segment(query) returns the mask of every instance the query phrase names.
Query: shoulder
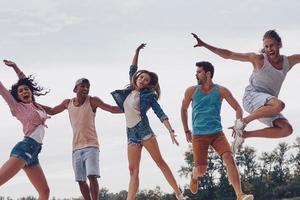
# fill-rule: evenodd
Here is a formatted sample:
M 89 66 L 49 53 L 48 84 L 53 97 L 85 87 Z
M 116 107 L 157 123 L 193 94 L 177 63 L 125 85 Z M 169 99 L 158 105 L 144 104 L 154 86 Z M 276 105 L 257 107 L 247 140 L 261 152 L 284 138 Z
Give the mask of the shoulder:
M 188 87 L 185 91 L 183 101 L 191 101 L 195 93 L 196 89 L 197 86 L 192 86 Z
M 263 60 L 264 57 L 262 53 L 248 52 L 249 53 L 245 53 L 241 54 L 246 60 L 252 62 L 258 60 Z
M 266 58 L 265 54 L 261 53 L 260 54 L 254 53 L 249 53 L 249 59 L 252 63 L 255 70 L 258 70 L 262 68 L 264 64 L 265 56 Z
M 192 96 L 194 93 L 197 87 L 198 86 L 193 85 L 195 86 L 192 86 L 188 87 L 185 91 L 185 96 Z
M 218 84 L 219 89 L 219 93 L 221 97 L 225 97 L 229 95 L 231 95 L 231 93 L 229 89 L 223 86 L 219 85 Z
M 144 97 L 148 99 L 153 99 L 157 100 L 158 99 L 156 94 L 154 94 L 156 93 L 148 89 L 144 89 L 144 90 L 140 92 L 141 97 Z
M 287 57 L 289 64 L 290 68 L 299 63 L 300 63 L 300 54 L 296 54 L 288 56 Z
M 96 101 L 100 100 L 100 98 L 96 96 L 89 96 L 88 99 L 89 97 L 90 101 Z
M 62 104 L 57 105 L 61 107 L 62 106 L 66 109 L 67 109 L 71 101 L 71 99 L 65 99 L 60 103 Z
M 90 96 L 88 97 L 91 104 L 93 106 L 98 103 L 100 102 L 101 104 L 102 101 L 99 97 L 95 96 Z
M 247 53 L 249 57 L 249 58 L 258 59 L 264 59 L 264 57 L 263 53 L 259 53 L 249 52 L 251 53 Z
M 248 55 L 250 60 L 253 62 L 263 62 L 263 61 L 265 57 L 263 53 L 258 53 L 260 54 L 254 53 L 249 53 L 249 55 Z
M 60 103 L 66 108 L 67 108 L 71 101 L 71 99 L 66 99 L 62 101 L 64 102 Z

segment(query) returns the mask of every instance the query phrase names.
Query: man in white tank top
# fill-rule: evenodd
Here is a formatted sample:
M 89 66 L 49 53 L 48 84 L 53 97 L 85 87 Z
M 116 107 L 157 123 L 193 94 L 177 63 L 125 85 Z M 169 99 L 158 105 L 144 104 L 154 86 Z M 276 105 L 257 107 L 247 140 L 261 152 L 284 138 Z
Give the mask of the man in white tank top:
M 98 200 L 99 196 L 99 187 L 97 178 L 100 178 L 99 161 L 99 144 L 95 126 L 95 121 L 96 109 L 99 108 L 112 113 L 122 113 L 118 106 L 112 106 L 105 103 L 99 98 L 89 96 L 89 91 L 90 85 L 89 80 L 85 78 L 82 78 L 76 81 L 73 91 L 76 93 L 76 97 L 72 99 L 66 99 L 60 104 L 52 108 L 43 106 L 46 111 L 49 115 L 55 115 L 67 109 L 69 114 L 70 121 L 73 131 L 72 155 L 74 174 L 75 172 L 75 178 L 79 185 L 82 195 L 85 200 Z M 87 177 L 89 180 L 89 185 L 86 181 Z
M 253 66 L 253 72 L 250 78 L 250 84 L 246 88 L 243 103 L 244 109 L 251 114 L 241 119 L 236 120 L 233 129 L 235 133 L 235 138 L 233 142 L 232 148 L 235 153 L 238 150 L 246 138 L 253 137 L 275 138 L 288 137 L 293 131 L 292 127 L 288 121 L 280 112 L 284 109 L 285 105 L 278 97 L 282 83 L 284 80 L 287 72 L 294 66 L 300 62 L 300 54 L 296 54 L 289 56 L 284 56 L 280 54 L 280 49 L 282 45 L 281 39 L 275 30 L 269 30 L 264 34 L 263 41 L 263 48 L 262 53 L 237 53 L 229 50 L 216 47 L 210 45 L 201 40 L 196 34 L 192 33 L 192 34 L 197 41 L 197 44 L 193 47 L 204 47 L 223 58 L 246 62 L 250 62 Z M 243 130 L 247 124 L 257 119 L 269 127 L 258 130 L 250 131 Z

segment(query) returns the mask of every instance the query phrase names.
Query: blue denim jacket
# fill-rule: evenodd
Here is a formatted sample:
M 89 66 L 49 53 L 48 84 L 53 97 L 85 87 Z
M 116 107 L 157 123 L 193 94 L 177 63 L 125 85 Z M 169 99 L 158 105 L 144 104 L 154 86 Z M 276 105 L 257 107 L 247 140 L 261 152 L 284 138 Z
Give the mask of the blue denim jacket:
M 146 113 L 149 109 L 151 107 L 156 115 L 160 120 L 162 122 L 167 119 L 168 119 L 167 115 L 165 114 L 160 106 L 157 101 L 157 97 L 155 93 L 146 88 L 141 91 L 140 92 L 140 106 L 141 120 L 146 123 L 149 124 L 148 118 L 146 114 Z M 116 90 L 112 92 L 111 93 L 113 97 L 120 109 L 124 112 L 124 108 L 123 106 L 124 102 L 127 97 L 131 92 L 133 89 L 130 85 L 128 88 L 120 90 Z M 130 81 L 134 74 L 137 70 L 137 66 L 136 65 L 132 65 L 131 64 L 129 73 Z

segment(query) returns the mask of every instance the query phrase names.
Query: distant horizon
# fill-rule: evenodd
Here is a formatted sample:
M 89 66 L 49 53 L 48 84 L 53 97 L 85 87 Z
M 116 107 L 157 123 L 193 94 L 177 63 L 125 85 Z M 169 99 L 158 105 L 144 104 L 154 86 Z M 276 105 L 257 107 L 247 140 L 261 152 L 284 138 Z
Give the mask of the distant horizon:
M 173 191 L 169 192 L 162 191 L 158 184 L 157 186 L 156 186 L 153 188 L 146 188 L 148 189 L 140 188 L 138 192 L 139 193 L 145 193 L 145 191 L 154 190 L 158 188 L 156 187 L 159 187 L 162 193 L 165 194 L 174 194 Z M 123 191 L 128 191 L 126 190 L 121 190 L 116 192 L 112 192 L 109 188 L 100 186 L 99 190 L 105 189 L 109 192 L 108 193 L 116 194 L 115 195 Z M 55 196 L 51 196 L 50 199 L 54 199 L 52 198 L 59 199 L 69 199 L 78 198 L 82 198 L 82 196 L 80 194 L 79 196 L 67 197 L 68 198 L 64 197 L 56 198 Z M 19 199 L 20 198 L 33 197 L 37 198 L 37 196 L 33 195 L 27 195 L 23 196 L 15 197 Z M 285 157 L 289 157 L 296 152 L 291 152 L 290 148 L 288 151 L 287 149 L 287 155 L 285 155 Z M 256 156 L 256 160 L 259 164 L 260 163 L 259 158 L 260 155 L 254 154 Z M 188 189 L 188 183 L 186 183 L 187 184 L 180 187 L 183 189 Z M 1 195 L 0 193 L 0 198 L 8 198 L 11 196 L 7 195 L 9 196 Z M 287 145 L 289 146 L 290 147 L 295 143 L 293 142 Z M 275 148 L 274 148 L 272 152 L 276 150 L 279 145 Z M 263 153 L 272 153 L 270 152 L 261 152 L 261 156 L 262 154 Z M 300 138 L 300 136 L 298 136 L 298 141 Z M 256 151 L 256 149 L 252 147 L 255 151 Z M 188 163 L 185 163 L 185 167 L 187 164 Z M 248 146 L 243 146 L 246 147 L 250 147 Z M 291 199 L 295 199 L 293 198 L 288 198 Z M 294 148 L 296 148 L 295 146 Z M 242 171 L 241 173 L 243 173 Z M 285 199 L 287 199 L 286 197 Z

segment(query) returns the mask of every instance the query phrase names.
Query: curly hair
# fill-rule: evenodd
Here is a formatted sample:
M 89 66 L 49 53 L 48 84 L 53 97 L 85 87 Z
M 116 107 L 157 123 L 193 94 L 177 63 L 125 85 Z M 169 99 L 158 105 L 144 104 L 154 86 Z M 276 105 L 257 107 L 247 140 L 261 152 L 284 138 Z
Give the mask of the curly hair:
M 33 95 L 32 96 L 33 103 L 35 100 L 34 96 L 38 96 L 45 95 L 50 92 L 48 91 L 50 90 L 44 90 L 46 89 L 38 85 L 36 81 L 35 82 L 35 77 L 32 75 L 29 76 L 25 78 L 19 79 L 17 83 L 13 84 L 10 90 L 11 95 L 12 95 L 17 102 L 20 102 L 20 100 L 18 96 L 18 87 L 21 85 L 25 85 L 29 88 Z
M 159 98 L 161 93 L 159 84 L 158 79 L 158 75 L 156 73 L 148 71 L 149 70 L 139 70 L 134 74 L 132 78 L 131 83 L 130 85 L 134 88 L 136 88 L 136 81 L 139 76 L 143 73 L 145 73 L 149 75 L 150 77 L 150 81 L 146 88 L 150 90 L 156 94 L 157 99 Z

